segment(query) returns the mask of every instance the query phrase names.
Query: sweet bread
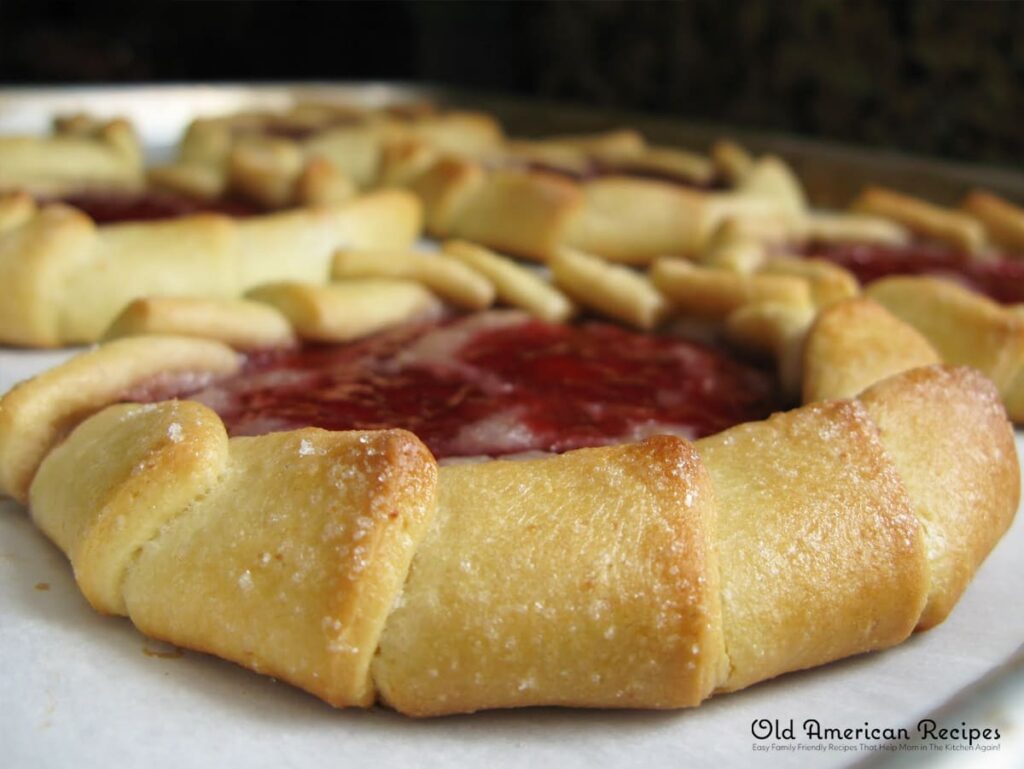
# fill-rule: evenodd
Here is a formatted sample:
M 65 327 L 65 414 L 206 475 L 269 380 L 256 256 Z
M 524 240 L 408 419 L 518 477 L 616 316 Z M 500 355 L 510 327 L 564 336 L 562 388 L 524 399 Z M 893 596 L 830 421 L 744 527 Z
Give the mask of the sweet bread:
M 294 684 L 339 707 L 382 703 L 415 717 L 523 706 L 678 708 L 783 674 L 893 645 L 943 621 L 1015 515 L 1021 483 L 1010 418 L 1024 421 L 1023 314 L 1007 300 L 1020 212 L 1010 202 L 977 192 L 952 211 L 881 188 L 867 190 L 849 213 L 811 211 L 798 179 L 784 162 L 720 141 L 708 156 L 650 145 L 636 131 L 509 141 L 489 116 L 415 107 L 371 110 L 308 103 L 287 111 L 198 120 L 189 129 L 177 163 L 150 171 L 150 187 L 169 189 L 205 213 L 152 222 L 103 223 L 82 210 L 44 200 L 95 186 L 137 190 L 142 172 L 123 124 L 105 127 L 82 118 L 59 125 L 53 157 L 84 158 L 65 178 L 36 162 L 11 183 L 24 191 L 0 199 L 0 283 L 12 289 L 0 306 L 0 342 L 38 347 L 110 339 L 0 398 L 0 490 L 27 504 L 34 521 L 68 556 L 82 593 L 99 612 L 128 616 L 148 636 L 213 654 Z M 890 275 L 931 269 L 952 266 L 1003 304 L 935 277 Z M 442 242 L 439 254 L 412 248 L 422 228 Z M 248 217 L 212 211 L 241 201 L 245 207 Z
M 60 205 L 37 207 L 20 196 L 0 200 L 0 211 L 8 210 L 0 230 L 0 279 L 9 290 L 9 298 L 0 305 L 0 343 L 42 347 L 98 341 L 119 312 L 134 299 L 157 295 L 218 299 L 236 298 L 254 286 L 275 280 L 328 281 L 331 258 L 336 248 L 408 248 L 420 231 L 420 205 L 405 192 L 387 191 L 360 198 L 346 204 L 242 219 L 206 214 L 165 221 L 97 226 L 88 216 L 72 208 Z
M 421 142 L 403 142 L 384 151 L 379 183 L 405 187 L 417 193 L 425 204 L 428 232 L 435 237 L 466 239 L 531 260 L 547 261 L 564 245 L 614 261 L 643 265 L 662 255 L 693 256 L 700 252 L 719 224 L 733 217 L 786 221 L 800 217 L 805 209 L 804 195 L 791 171 L 777 158 L 764 158 L 752 163 L 742 180 L 729 190 L 703 189 L 711 162 L 693 168 L 694 162 L 662 148 L 650 148 L 634 131 L 593 137 L 555 138 L 541 142 L 512 143 L 481 158 L 463 154 L 456 157 Z
M 130 124 L 126 120 L 98 121 L 82 114 L 56 119 L 51 137 L 0 135 L 0 193 L 25 191 L 44 196 L 56 196 L 93 190 L 139 191 L 144 186 L 144 177 L 141 146 Z
M 694 443 L 672 436 L 525 461 L 496 461 L 439 467 L 420 441 L 404 430 L 333 432 L 313 428 L 229 439 L 217 413 L 191 400 L 114 405 L 98 410 L 43 458 L 15 463 L 32 478 L 27 498 L 35 522 L 68 554 L 84 594 L 99 611 L 128 615 L 143 632 L 178 645 L 210 652 L 302 687 L 336 706 L 384 704 L 417 716 L 532 705 L 664 708 L 694 706 L 713 693 L 732 691 L 781 674 L 901 642 L 912 632 L 941 622 L 1017 510 L 1019 478 L 1012 433 L 992 385 L 972 370 L 933 366 L 911 370 L 876 384 L 855 399 L 822 402 L 730 429 Z M 29 383 L 0 403 L 7 415 L 37 400 L 40 385 Z M 92 473 L 77 472 L 83 460 L 108 456 Z M 6 462 L 21 449 L 0 433 Z
M 384 152 L 394 143 L 413 140 L 449 152 L 482 154 L 502 140 L 501 127 L 486 114 L 454 111 L 440 112 L 425 105 L 411 110 L 389 109 L 371 110 L 345 105 L 305 103 L 283 112 L 253 112 L 194 120 L 189 126 L 180 145 L 177 162 L 150 170 L 149 181 L 159 188 L 189 195 L 239 197 L 266 209 L 337 203 L 376 185 Z

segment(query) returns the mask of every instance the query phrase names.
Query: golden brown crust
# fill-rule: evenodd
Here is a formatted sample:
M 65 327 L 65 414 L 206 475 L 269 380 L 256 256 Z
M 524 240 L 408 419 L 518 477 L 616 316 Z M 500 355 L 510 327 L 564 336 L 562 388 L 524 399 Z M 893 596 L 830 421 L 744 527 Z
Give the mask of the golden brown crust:
M 491 305 L 495 298 L 495 286 L 486 276 L 449 255 L 406 251 L 367 251 L 343 249 L 335 253 L 332 265 L 332 277 L 336 280 L 372 277 L 403 278 L 415 280 L 454 305 L 471 310 L 483 310 Z
M 256 287 L 247 294 L 249 298 L 269 305 L 285 316 L 299 337 L 321 342 L 347 342 L 416 319 L 431 317 L 441 310 L 437 299 L 418 283 L 405 280 L 374 278 L 365 278 L 324 285 L 293 282 L 272 283 Z
M 46 137 L 22 136 L 0 136 L 0 192 L 20 190 L 42 195 L 56 195 L 96 188 L 102 189 L 137 190 L 142 186 L 143 176 L 141 148 L 131 126 L 124 120 L 101 122 L 80 115 L 69 119 L 58 120 L 53 135 Z
M 688 315 L 723 319 L 744 305 L 759 302 L 775 302 L 796 307 L 812 305 L 809 283 L 801 277 L 787 275 L 745 274 L 716 269 L 702 268 L 682 259 L 662 258 L 655 261 L 650 273 L 653 283 L 680 311 Z
M 421 195 L 428 212 L 428 231 L 439 237 L 460 237 L 527 258 L 546 261 L 563 245 L 614 261 L 644 265 L 661 255 L 697 255 L 719 223 L 732 216 L 785 220 L 791 226 L 805 214 L 806 202 L 798 181 L 787 165 L 776 156 L 751 160 L 731 193 L 696 190 L 690 185 L 710 183 L 716 172 L 712 161 L 688 151 L 667 147 L 650 147 L 636 131 L 506 142 L 485 153 L 443 151 L 436 145 L 406 140 L 385 147 L 381 183 L 405 186 Z
M 29 496 L 32 517 L 37 526 L 68 555 L 83 594 L 96 610 L 112 614 L 126 614 L 121 584 L 140 546 L 157 535 L 161 527 L 215 484 L 228 462 L 228 440 L 222 421 L 205 407 L 190 401 L 173 401 L 158 405 L 123 404 L 107 407 L 80 424 L 66 441 L 49 453 L 34 477 Z M 97 453 L 102 451 L 103 461 L 97 461 Z
M 240 299 L 203 299 L 184 297 L 149 297 L 133 301 L 122 311 L 103 335 L 107 340 L 128 336 L 161 334 L 194 337 L 216 340 L 238 350 L 290 347 L 297 342 L 292 327 L 283 315 L 266 304 Z
M 805 194 L 799 181 L 790 166 L 781 158 L 770 154 L 756 159 L 736 185 L 736 192 L 739 196 L 756 198 L 772 202 L 776 211 L 791 217 L 801 217 L 808 207 Z
M 327 159 L 315 156 L 306 163 L 295 183 L 295 200 L 301 206 L 328 206 L 344 203 L 356 197 L 357 190 L 353 182 Z
M 480 157 L 493 151 L 503 139 L 500 125 L 491 116 L 473 112 L 391 109 L 370 110 L 348 105 L 301 104 L 279 112 L 247 112 L 215 118 L 200 118 L 190 125 L 182 141 L 177 168 L 204 168 L 223 179 L 223 186 L 237 195 L 270 207 L 335 202 L 357 190 L 366 190 L 379 183 L 394 184 L 400 174 L 408 181 L 409 175 L 395 173 L 393 147 L 414 146 L 428 149 L 432 158 L 442 152 L 462 156 Z M 184 177 L 180 171 L 158 174 L 159 179 L 176 183 Z M 186 183 L 195 176 L 186 174 Z
M 197 163 L 178 162 L 149 168 L 146 175 L 147 182 L 152 188 L 181 194 L 199 200 L 217 200 L 227 193 L 227 178 L 222 171 L 214 167 Z
M 1024 251 L 1024 209 L 994 194 L 981 190 L 973 190 L 961 204 L 961 208 L 981 221 L 991 239 L 997 244 L 1005 248 Z
M 411 559 L 435 511 L 436 463 L 414 435 L 398 430 L 370 432 L 329 432 L 312 429 L 230 440 L 228 467 L 214 486 L 145 545 L 125 579 L 124 596 L 129 616 L 143 632 L 176 644 L 207 651 L 299 686 L 336 706 L 371 706 L 376 695 L 369 671 L 386 618 L 404 582 Z
M 508 305 L 526 310 L 530 314 L 551 322 L 563 322 L 575 313 L 575 306 L 560 290 L 529 270 L 511 260 L 480 245 L 464 241 L 448 241 L 442 246 L 445 253 L 482 274 L 494 284 L 497 299 Z
M 985 231 L 980 222 L 966 213 L 942 208 L 916 198 L 879 187 L 866 188 L 852 205 L 852 210 L 891 219 L 923 237 L 947 243 L 970 254 L 978 254 L 984 250 L 986 243 Z
M 0 342 L 18 345 L 44 347 L 57 346 L 65 342 L 61 326 L 61 311 L 64 304 L 64 284 L 67 275 L 85 261 L 95 242 L 96 228 L 91 219 L 74 209 L 63 206 L 49 206 L 37 212 L 33 206 L 31 216 L 21 217 L 0 233 L 0 284 L 6 287 L 5 299 L 0 305 Z
M 1012 518 L 1018 501 L 1019 473 L 1013 437 L 993 388 L 975 371 L 931 367 L 902 373 L 870 388 L 859 400 L 818 403 L 689 444 L 672 436 L 525 462 L 493 462 L 443 468 L 434 527 L 434 461 L 415 438 L 400 431 L 334 433 L 313 429 L 226 441 L 220 419 L 195 402 L 114 406 L 78 426 L 35 475 L 30 496 L 34 518 L 71 559 L 83 591 L 101 611 L 126 612 L 144 632 L 182 646 L 208 651 L 299 685 L 335 705 L 369 705 L 376 692 L 404 713 L 426 715 L 528 705 L 680 707 L 784 673 L 900 642 L 911 631 L 941 622 Z M 0 471 L 29 468 L 24 485 L 70 415 L 99 410 L 122 394 L 111 381 L 146 352 L 164 359 L 187 348 L 237 366 L 207 343 L 155 339 L 115 341 L 17 389 L 0 401 Z M 26 424 L 35 429 L 37 451 L 26 459 L 23 437 Z M 76 473 L 83 462 L 111 457 L 92 473 Z
M 975 367 L 986 375 L 996 384 L 1013 420 L 1024 420 L 1024 381 L 1020 378 L 1024 367 L 1024 319 L 1008 309 L 981 295 L 941 278 L 907 276 L 881 279 L 866 288 L 867 295 L 884 306 L 892 313 L 918 330 L 936 349 L 944 362 Z
M 696 258 L 701 265 L 745 274 L 754 273 L 762 267 L 768 256 L 766 240 L 770 240 L 771 236 L 756 230 L 752 232 L 747 220 L 730 218 L 718 225 Z
M 566 229 L 583 203 L 579 189 L 572 183 L 555 175 L 505 170 L 488 173 L 481 183 L 456 206 L 445 236 L 470 240 L 504 252 L 542 261 L 548 260 L 565 240 Z
M 32 196 L 25 192 L 19 192 L 0 195 L 0 232 L 19 227 L 35 215 L 38 209 Z
M 504 140 L 503 130 L 499 122 L 489 114 L 474 111 L 452 110 L 416 117 L 398 126 L 397 136 L 411 136 L 443 151 L 478 157 L 490 152 Z
M 722 579 L 723 628 L 730 671 L 720 690 L 732 691 L 780 674 L 898 643 L 908 636 L 916 624 L 928 591 L 928 571 L 922 532 L 896 471 L 888 460 L 875 427 L 864 408 L 850 401 L 811 405 L 761 422 L 741 425 L 695 444 L 712 478 L 718 508 L 717 539 Z
M 81 354 L 61 365 L 16 386 L 0 399 L 0 489 L 20 501 L 26 500 L 30 483 L 44 457 L 61 437 L 83 419 L 102 408 L 121 399 L 135 387 L 153 379 L 181 376 L 199 377 L 198 381 L 235 372 L 240 364 L 239 358 L 230 348 L 218 343 L 204 340 L 154 336 L 118 340 Z
M 549 263 L 554 283 L 581 305 L 600 312 L 607 316 L 641 329 L 653 329 L 668 315 L 668 303 L 647 277 L 625 267 L 608 263 L 596 257 L 568 248 L 561 248 Z
M 647 148 L 646 141 L 640 133 L 631 129 L 618 129 L 609 131 L 587 134 L 571 134 L 555 135 L 531 142 L 520 142 L 519 146 L 572 148 L 587 155 L 606 159 L 619 158 L 632 158 L 640 156 Z
M 664 435 L 639 444 L 577 451 L 539 461 L 497 462 L 441 468 L 438 517 L 417 553 L 401 600 L 388 620 L 373 671 L 383 700 L 404 713 L 419 716 L 546 704 L 594 707 L 675 707 L 697 705 L 725 673 L 719 632 L 718 579 L 712 542 L 715 503 L 708 479 L 690 443 Z
M 225 299 L 236 297 L 252 286 L 274 280 L 327 281 L 332 253 L 339 247 L 407 249 L 421 230 L 420 203 L 407 191 L 391 190 L 368 195 L 348 203 L 237 220 L 219 215 L 205 214 L 164 221 L 96 226 L 88 216 L 66 206 L 48 206 L 26 214 L 17 200 L 8 205 L 7 225 L 0 229 L 0 281 L 12 288 L 11 299 L 0 304 L 0 342 L 36 346 L 47 346 L 96 341 L 125 306 L 135 299 L 150 296 L 177 296 Z
M 94 239 L 86 250 L 79 252 L 76 262 L 67 266 L 60 277 L 61 289 L 53 308 L 59 313 L 59 341 L 64 344 L 89 343 L 98 340 L 120 310 L 134 298 L 154 294 L 226 298 L 236 294 L 235 269 L 237 241 L 236 226 L 230 218 L 217 215 L 204 214 L 175 220 L 118 224 L 96 227 Z M 59 262 L 67 259 L 54 248 L 42 258 Z
M 304 165 L 303 153 L 293 142 L 273 137 L 247 137 L 233 148 L 228 158 L 228 176 L 230 188 L 243 197 L 269 209 L 278 209 L 286 207 L 294 201 L 296 181 Z
M 853 274 L 844 268 L 827 261 L 817 259 L 776 256 L 765 261 L 759 271 L 760 275 L 787 275 L 803 278 L 807 281 L 812 303 L 819 308 L 824 308 L 834 303 L 856 296 L 860 293 L 859 283 Z
M 569 317 L 578 303 L 645 329 L 659 324 L 667 309 L 714 318 L 732 340 L 777 359 L 784 385 L 819 403 L 692 443 L 669 437 L 525 462 L 492 462 L 441 469 L 416 438 L 402 431 L 333 432 L 311 429 L 229 441 L 219 417 L 193 401 L 105 407 L 160 374 L 230 374 L 239 362 L 223 345 L 164 338 L 117 341 L 21 386 L 0 401 L 0 485 L 29 500 L 36 523 L 67 553 L 86 598 L 100 611 L 128 614 L 145 633 L 285 679 L 338 706 L 371 704 L 378 698 L 413 716 L 521 706 L 682 707 L 780 674 L 898 643 L 912 631 L 940 623 L 1012 519 L 1020 489 L 1013 436 L 990 383 L 966 369 L 907 369 L 939 359 L 926 336 L 950 358 L 966 358 L 989 371 L 1016 413 L 1024 414 L 1024 315 L 932 287 L 905 294 L 884 281 L 875 291 L 920 334 L 858 292 L 851 274 L 825 262 L 767 257 L 770 247 L 799 240 L 904 243 L 908 229 L 978 252 L 985 244 L 965 219 L 889 193 L 869 193 L 865 207 L 892 219 L 808 215 L 802 189 L 784 162 L 720 145 L 714 163 L 735 191 L 710 193 L 623 175 L 582 182 L 507 166 L 531 161 L 586 175 L 597 166 L 706 182 L 715 169 L 701 157 L 647 145 L 635 132 L 502 145 L 498 124 L 477 115 L 355 111 L 311 103 L 278 119 L 256 114 L 193 125 L 181 164 L 158 175 L 168 185 L 210 198 L 229 188 L 271 208 L 311 202 L 320 208 L 241 222 L 210 216 L 162 226 L 97 227 L 78 213 L 55 207 L 39 213 L 25 197 L 0 202 L 0 281 L 30 292 L 0 310 L 0 339 L 48 345 L 96 337 L 106 305 L 153 293 L 199 291 L 207 298 L 138 300 L 109 333 L 168 329 L 213 335 L 239 347 L 313 340 L 345 341 L 438 309 L 422 286 L 474 310 L 498 298 L 553 321 Z M 397 189 L 342 207 L 353 189 L 375 183 L 404 186 L 422 200 L 430 233 L 480 242 L 446 244 L 447 255 L 431 259 L 407 251 L 421 224 L 420 205 Z M 484 245 L 547 263 L 560 290 Z M 995 241 L 999 208 L 968 202 Z M 87 121 L 71 121 L 61 130 L 79 139 L 95 130 Z M 601 260 L 654 266 L 649 277 Z M 304 139 L 254 137 L 267 126 Z M 261 304 L 233 299 L 247 289 Z M 697 266 L 664 255 L 699 257 Z
M 455 158 L 444 158 L 436 162 L 431 162 L 421 174 L 411 171 L 409 181 L 403 185 L 419 197 L 424 206 L 426 231 L 436 237 L 447 237 L 453 230 L 455 219 L 469 198 L 476 194 L 485 185 L 486 173 L 478 164 Z
M 638 155 L 621 159 L 614 164 L 617 169 L 627 173 L 651 174 L 683 184 L 700 185 L 710 185 L 715 179 L 715 166 L 711 159 L 702 155 L 684 150 L 666 147 L 653 147 L 645 149 Z
M 435 462 L 415 436 L 399 431 L 333 433 L 312 429 L 228 441 L 217 415 L 197 403 L 172 401 L 144 406 L 129 404 L 108 408 L 79 426 L 46 460 L 31 488 L 33 517 L 71 559 L 78 583 L 99 610 L 127 614 L 143 632 L 170 642 L 212 652 L 299 685 L 335 705 L 371 705 L 375 695 L 368 671 L 387 615 L 403 583 L 414 550 L 434 512 Z M 113 452 L 111 460 L 91 475 L 77 470 L 98 448 Z
M 715 142 L 711 149 L 711 156 L 719 174 L 733 184 L 739 183 L 749 172 L 753 165 L 754 159 L 747 150 L 735 141 L 728 139 L 722 139 Z
M 730 217 L 747 215 L 756 217 L 776 215 L 779 210 L 776 202 L 755 196 L 702 192 L 665 182 L 627 177 L 610 176 L 581 184 L 584 200 L 583 209 L 572 221 L 563 238 L 564 244 L 614 261 L 635 264 L 647 264 L 658 257 L 668 255 L 695 256 L 704 247 L 719 224 Z
M 892 220 L 878 216 L 860 213 L 830 212 L 810 212 L 797 224 L 797 231 L 802 240 L 813 244 L 830 243 L 863 243 L 898 246 L 905 244 L 910 240 L 910 233 L 904 226 Z
M 804 345 L 803 360 L 802 399 L 804 403 L 833 399 L 854 397 L 871 385 L 903 371 L 940 362 L 939 355 L 928 341 L 911 326 L 901 321 L 876 302 L 865 298 L 854 298 L 833 305 L 820 313 L 811 327 Z
M 740 349 L 775 360 L 780 383 L 785 394 L 795 400 L 799 398 L 804 377 L 804 348 L 807 331 L 815 317 L 815 310 L 808 305 L 769 301 L 750 302 L 739 307 L 726 317 L 724 327 L 725 337 Z
M 1012 430 L 992 383 L 971 369 L 933 366 L 913 370 L 874 385 L 859 397 L 879 429 L 881 439 L 906 489 L 915 513 L 923 524 L 930 574 L 929 598 L 917 626 L 920 631 L 944 621 L 980 565 L 1013 520 L 1019 503 L 1020 471 Z

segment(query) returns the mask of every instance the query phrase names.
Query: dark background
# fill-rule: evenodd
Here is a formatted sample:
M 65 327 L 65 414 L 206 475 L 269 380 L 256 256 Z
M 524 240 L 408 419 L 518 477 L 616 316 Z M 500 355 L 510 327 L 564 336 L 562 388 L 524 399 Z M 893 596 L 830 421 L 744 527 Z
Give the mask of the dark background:
M 637 109 L 753 128 L 774 129 L 948 157 L 992 162 L 1020 168 L 1024 159 L 1024 3 L 912 2 L 798 0 L 790 2 L 394 2 L 177 2 L 69 3 L 50 0 L 0 0 L 0 81 L 10 84 L 97 83 L 159 81 L 386 79 L 451 84 L 599 106 Z

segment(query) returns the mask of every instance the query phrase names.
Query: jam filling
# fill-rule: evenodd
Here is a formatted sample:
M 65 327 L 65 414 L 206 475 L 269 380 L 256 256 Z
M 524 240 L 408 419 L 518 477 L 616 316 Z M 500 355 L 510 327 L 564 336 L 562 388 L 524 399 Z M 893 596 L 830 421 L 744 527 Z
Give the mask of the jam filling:
M 908 245 L 892 246 L 861 244 L 811 244 L 802 250 L 805 255 L 829 260 L 851 271 L 863 285 L 891 275 L 934 275 L 952 279 L 1001 303 L 1008 304 L 1024 302 L 1024 261 L 1005 254 L 997 255 L 990 259 L 980 260 L 966 253 L 944 246 L 925 243 L 912 243 Z
M 416 433 L 437 457 L 494 456 L 532 451 L 558 452 L 640 439 L 652 434 L 673 433 L 692 439 L 715 433 L 738 423 L 762 419 L 785 405 L 771 374 L 707 346 L 675 338 L 638 334 L 601 322 L 566 325 L 544 323 L 515 312 L 492 312 L 435 323 L 408 326 L 348 345 L 317 346 L 252 354 L 240 374 L 188 395 L 216 410 L 232 435 L 255 435 L 312 425 L 333 430 L 403 428 Z
M 46 202 L 60 202 L 74 207 L 84 212 L 99 224 L 168 220 L 201 213 L 219 213 L 237 217 L 251 216 L 262 212 L 256 208 L 241 201 L 226 199 L 206 201 L 165 192 L 150 190 L 142 192 L 91 191 L 73 194 Z

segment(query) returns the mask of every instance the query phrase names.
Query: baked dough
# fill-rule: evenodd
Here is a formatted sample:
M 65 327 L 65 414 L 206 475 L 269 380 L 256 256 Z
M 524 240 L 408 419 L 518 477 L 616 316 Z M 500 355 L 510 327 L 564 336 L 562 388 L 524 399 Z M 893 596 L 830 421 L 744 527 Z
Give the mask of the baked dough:
M 817 316 L 806 337 L 803 353 L 802 399 L 806 403 L 830 399 L 853 397 L 874 383 L 906 370 L 941 362 L 938 352 L 914 327 L 900 321 L 881 305 L 869 299 L 858 297 L 841 302 L 826 309 Z
M 982 222 L 990 239 L 1000 246 L 1009 249 L 1024 250 L 1024 209 L 998 196 L 983 190 L 974 190 L 966 197 L 961 206 L 967 212 Z
M 127 615 L 148 634 L 216 654 L 299 685 L 337 706 L 372 704 L 374 694 L 368 672 L 385 619 L 404 580 L 409 561 L 434 511 L 436 465 L 413 435 L 399 431 L 333 433 L 314 429 L 228 441 L 218 417 L 200 404 L 171 402 L 151 406 L 123 405 L 104 410 L 86 422 L 42 464 L 33 494 L 33 519 L 68 552 L 88 600 L 100 611 Z M 100 473 L 80 473 L 69 483 L 66 473 L 101 446 L 116 453 Z M 264 481 L 272 477 L 278 480 L 272 490 Z
M 134 299 L 150 296 L 180 296 L 215 299 L 233 298 L 263 282 L 286 280 L 324 282 L 328 279 L 332 254 L 338 247 L 369 248 L 408 248 L 420 231 L 420 205 L 406 192 L 385 190 L 342 205 L 236 220 L 222 215 L 204 214 L 166 221 L 98 226 L 85 214 L 66 206 L 45 206 L 26 215 L 10 215 L 0 234 L 0 281 L 9 288 L 9 299 L 0 304 L 0 343 L 44 347 L 97 341 L 121 310 Z M 20 197 L 5 206 L 11 211 L 24 206 Z
M 733 691 L 780 674 L 894 644 L 944 618 L 1015 514 L 1020 478 L 1011 430 L 992 384 L 972 370 L 932 366 L 889 377 L 854 400 L 827 401 L 743 425 L 694 443 L 670 436 L 530 461 L 497 461 L 439 468 L 416 438 L 402 431 L 334 432 L 312 429 L 228 440 L 216 414 L 188 400 L 109 406 L 83 422 L 34 469 L 28 504 L 37 523 L 68 554 L 86 596 L 100 611 L 127 614 L 144 633 L 184 647 L 207 651 L 300 686 L 336 706 L 368 706 L 378 699 L 405 713 L 420 716 L 529 705 L 662 708 L 694 706 L 714 692 Z M 82 462 L 105 458 L 92 473 L 80 472 Z
M 648 150 L 614 138 L 607 149 L 599 150 L 601 138 L 596 145 L 555 140 L 529 146 L 527 159 L 545 163 L 540 170 L 517 167 L 525 150 L 514 144 L 505 152 L 486 160 L 446 155 L 435 148 L 408 142 L 385 151 L 380 178 L 382 184 L 407 187 L 423 199 L 429 233 L 440 238 L 460 238 L 536 261 L 548 261 L 564 245 L 611 260 L 633 264 L 647 264 L 663 254 L 696 256 L 722 221 L 735 217 L 796 222 L 803 215 L 804 199 L 797 180 L 778 158 L 759 159 L 736 189 L 728 192 L 701 190 L 664 180 L 625 175 L 631 167 L 622 157 L 652 161 Z M 581 181 L 554 173 L 547 169 L 578 171 L 581 164 L 606 161 L 611 154 L 623 171 Z
M 852 216 L 808 212 L 797 179 L 779 158 L 753 158 L 735 145 L 719 144 L 710 159 L 648 145 L 634 132 L 505 143 L 496 124 L 483 116 L 357 111 L 307 104 L 281 119 L 266 114 L 196 122 L 179 163 L 152 176 L 159 183 L 204 199 L 237 193 L 270 209 L 313 203 L 314 207 L 239 221 L 215 214 L 157 223 L 100 226 L 66 205 L 39 208 L 25 194 L 0 200 L 0 277 L 11 300 L 0 306 L 0 342 L 45 346 L 131 335 L 108 343 L 10 391 L 0 400 L 0 489 L 27 503 L 36 523 L 67 555 L 87 600 L 100 612 L 129 616 L 143 633 L 211 653 L 309 690 L 336 707 L 383 702 L 411 716 L 544 705 L 671 708 L 899 641 L 942 622 L 1008 526 L 1019 502 L 1020 475 L 1011 429 L 995 388 L 975 370 L 934 365 L 940 360 L 977 366 L 993 379 L 1014 418 L 1024 419 L 1021 314 L 935 279 L 890 278 L 860 296 L 853 275 L 831 264 L 775 253 L 790 242 L 907 243 L 911 231 L 982 255 L 989 243 L 1013 242 L 1018 212 L 1003 201 L 974 197 L 954 213 L 884 190 L 867 191 Z M 440 467 L 412 434 L 391 430 L 339 433 L 312 428 L 230 440 L 220 417 L 190 399 L 133 404 L 237 372 L 243 361 L 233 350 L 292 345 L 296 340 L 349 341 L 441 310 L 431 291 L 474 310 L 497 300 L 565 321 L 580 307 L 653 329 L 671 313 L 709 320 L 733 342 L 777 361 L 783 385 L 809 405 L 694 442 L 667 436 L 529 461 L 493 461 Z M 18 185 L 37 192 L 96 185 L 133 187 L 126 127 L 70 121 L 60 137 L 21 147 Z M 378 184 L 406 188 L 421 201 L 428 232 L 475 241 L 447 242 L 442 256 L 428 257 L 408 251 L 421 226 L 420 202 L 401 189 L 352 198 L 357 190 Z M 555 285 L 490 249 L 547 263 Z M 726 191 L 687 187 L 729 181 Z
M 186 297 L 149 297 L 132 301 L 117 317 L 105 333 L 105 339 L 144 335 L 175 335 L 213 339 L 239 350 L 269 349 L 289 347 L 297 343 L 293 326 L 286 317 L 268 304 L 241 299 L 202 299 Z
M 944 209 L 919 199 L 880 187 L 868 187 L 852 204 L 853 210 L 894 220 L 918 235 L 946 243 L 969 254 L 980 254 L 986 246 L 986 234 L 982 223 L 968 213 Z
M 294 282 L 271 283 L 253 289 L 247 296 L 276 308 L 303 339 L 321 342 L 342 342 L 351 341 L 414 320 L 436 316 L 440 311 L 440 302 L 416 282 L 391 279 L 366 278 L 325 285 Z
M 492 117 L 479 113 L 456 111 L 438 112 L 431 108 L 367 110 L 348 105 L 305 103 L 282 112 L 252 112 L 194 120 L 186 131 L 175 163 L 154 168 L 148 178 L 154 186 L 203 198 L 228 194 L 273 209 L 302 205 L 319 205 L 343 202 L 356 192 L 369 189 L 377 184 L 383 156 L 393 144 L 412 141 L 443 152 L 483 155 L 502 141 L 501 128 Z
M 147 383 L 201 383 L 216 377 L 237 372 L 242 360 L 231 348 L 217 342 L 181 337 L 146 336 L 113 341 L 74 357 L 64 364 L 17 385 L 0 399 L 0 488 L 16 499 L 24 501 L 33 475 L 41 460 L 54 445 L 82 419 Z
M 491 708 L 554 704 L 596 707 L 677 707 L 698 705 L 724 673 L 717 560 L 713 544 L 716 506 L 711 482 L 691 444 L 663 436 L 640 444 L 575 451 L 545 460 L 492 462 L 441 468 L 437 518 L 415 555 L 408 581 L 386 625 L 373 672 L 383 700 L 403 713 L 422 716 Z
M 470 310 L 484 310 L 494 302 L 496 295 L 494 284 L 482 273 L 467 266 L 449 255 L 406 251 L 374 251 L 341 249 L 334 256 L 332 267 L 332 277 L 338 280 L 372 277 L 406 278 L 416 280 L 453 305 Z
M 879 280 L 867 287 L 867 295 L 918 331 L 934 346 L 945 362 L 972 366 L 986 374 L 995 383 L 1012 418 L 1016 421 L 1024 420 L 1024 318 L 1010 309 L 994 302 L 983 296 L 944 279 L 929 277 L 899 276 Z
M 144 181 L 141 146 L 130 124 L 125 120 L 98 121 L 83 115 L 56 119 L 53 135 L 45 137 L 0 135 L 0 192 L 26 191 L 36 195 L 59 195 L 93 189 L 131 191 L 142 189 Z

